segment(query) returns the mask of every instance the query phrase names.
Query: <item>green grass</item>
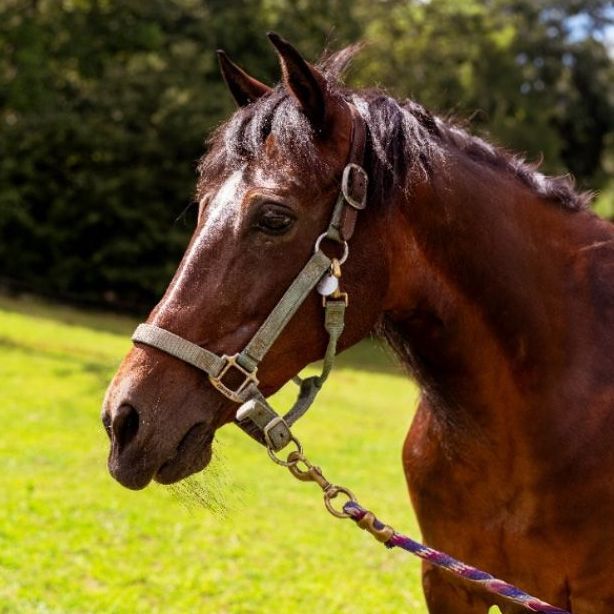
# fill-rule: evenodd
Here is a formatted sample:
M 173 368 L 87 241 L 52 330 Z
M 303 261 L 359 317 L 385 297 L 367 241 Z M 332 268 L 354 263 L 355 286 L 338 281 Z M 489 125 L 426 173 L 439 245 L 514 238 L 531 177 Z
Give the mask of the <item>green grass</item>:
M 121 488 L 106 472 L 107 442 L 98 418 L 103 392 L 123 354 L 128 350 L 132 320 L 1 298 L 0 303 L 0 408 L 3 430 L 0 447 L 0 612 L 157 612 L 274 613 L 283 612 L 362 613 L 425 612 L 420 586 L 418 561 L 405 553 L 386 550 L 348 521 L 335 520 L 324 511 L 317 486 L 295 481 L 286 471 L 270 462 L 264 450 L 231 425 L 220 430 L 212 468 L 179 488 L 152 487 L 136 493 Z M 416 391 L 374 344 L 366 343 L 343 356 L 320 400 L 296 430 L 312 460 L 322 466 L 330 479 L 353 489 L 361 501 L 384 519 L 412 535 L 419 535 L 408 501 L 399 455 L 416 399 Z M 291 390 L 282 391 L 276 400 L 278 408 L 288 403 Z M 198 500 L 208 500 L 210 509 Z
M 596 198 L 593 206 L 596 212 L 603 217 L 610 219 L 614 219 L 614 180 L 611 180 L 599 193 Z

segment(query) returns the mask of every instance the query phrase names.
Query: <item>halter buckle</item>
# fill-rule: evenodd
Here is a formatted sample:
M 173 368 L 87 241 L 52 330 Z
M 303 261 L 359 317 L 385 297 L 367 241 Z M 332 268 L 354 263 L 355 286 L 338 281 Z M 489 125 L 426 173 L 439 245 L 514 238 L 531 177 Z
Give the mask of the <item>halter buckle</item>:
M 345 166 L 342 177 L 341 188 L 343 196 L 348 204 L 355 209 L 362 210 L 366 207 L 367 196 L 368 176 L 366 172 L 360 165 L 353 163 L 349 163 Z
M 260 382 L 256 376 L 257 368 L 252 371 L 247 370 L 237 362 L 239 353 L 231 356 L 223 355 L 224 365 L 217 376 L 209 376 L 209 380 L 214 387 L 228 398 L 238 403 L 242 403 L 246 400 L 242 395 L 252 382 L 256 388 Z M 222 381 L 229 372 L 232 367 L 243 376 L 244 380 L 237 386 L 233 389 Z
M 330 295 L 326 296 L 322 296 L 322 306 L 326 307 L 327 303 L 331 301 L 335 302 L 336 301 L 343 301 L 347 308 L 349 304 L 349 296 L 347 292 L 343 292 L 338 289 Z

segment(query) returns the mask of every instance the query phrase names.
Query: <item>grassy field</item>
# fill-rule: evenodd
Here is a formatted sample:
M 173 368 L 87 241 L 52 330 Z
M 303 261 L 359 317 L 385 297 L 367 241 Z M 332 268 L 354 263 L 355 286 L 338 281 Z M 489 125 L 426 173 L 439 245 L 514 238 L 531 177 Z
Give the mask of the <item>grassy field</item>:
M 419 561 L 401 552 L 389 552 L 347 521 L 336 521 L 323 510 L 320 493 L 314 485 L 300 483 L 269 461 L 263 450 L 232 425 L 220 430 L 211 470 L 173 489 L 154 486 L 135 494 L 120 487 L 106 473 L 107 441 L 98 418 L 103 392 L 126 349 L 134 322 L 127 319 L 99 316 L 37 303 L 0 299 L 0 404 L 3 430 L 0 446 L 0 612 L 137 612 L 280 613 L 284 612 L 359 613 L 425 612 L 419 584 Z M 377 346 L 367 343 L 344 355 L 321 399 L 296 430 L 312 460 L 322 465 L 330 479 L 353 489 L 363 503 L 373 508 L 382 518 L 415 536 L 419 535 L 408 501 L 399 454 L 416 400 L 416 391 Z M 279 393 L 278 405 L 289 399 L 289 390 Z

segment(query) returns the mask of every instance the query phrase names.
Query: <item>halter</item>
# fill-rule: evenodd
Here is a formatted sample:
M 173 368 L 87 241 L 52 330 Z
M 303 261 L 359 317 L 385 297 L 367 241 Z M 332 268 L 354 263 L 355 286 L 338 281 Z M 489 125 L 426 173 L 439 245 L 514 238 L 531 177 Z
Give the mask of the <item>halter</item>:
M 358 212 L 366 207 L 368 176 L 363 167 L 366 139 L 366 124 L 354 106 L 347 102 L 352 121 L 350 151 L 341 179 L 341 187 L 328 227 L 315 241 L 313 254 L 260 327 L 242 351 L 233 355 L 218 355 L 158 326 L 145 323 L 138 325 L 132 337 L 133 342 L 157 348 L 205 372 L 213 386 L 228 399 L 240 404 L 235 420 L 236 424 L 257 441 L 267 446 L 272 456 L 292 441 L 300 447 L 289 429 L 311 406 L 332 368 L 338 341 L 343 331 L 348 295 L 340 290 L 341 267 L 348 257 L 349 251 L 348 243 L 354 232 Z M 296 312 L 316 286 L 322 297 L 324 312 L 324 327 L 329 337 L 321 375 L 302 379 L 297 376 L 292 380 L 299 385 L 299 393 L 291 409 L 282 417 L 271 407 L 259 389 L 258 366 Z M 341 245 L 344 252 L 340 258 L 330 258 L 321 250 L 321 243 L 326 239 Z

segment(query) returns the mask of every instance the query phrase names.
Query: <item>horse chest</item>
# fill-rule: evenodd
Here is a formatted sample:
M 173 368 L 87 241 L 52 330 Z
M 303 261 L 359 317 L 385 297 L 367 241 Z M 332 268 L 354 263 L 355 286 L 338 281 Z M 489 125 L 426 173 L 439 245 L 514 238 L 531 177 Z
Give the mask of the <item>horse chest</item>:
M 427 403 L 423 403 L 419 409 L 404 446 L 404 467 L 413 504 L 426 543 L 556 602 L 564 594 L 579 604 L 590 603 L 586 612 L 610 612 L 612 609 L 599 609 L 603 601 L 614 597 L 608 592 L 609 580 L 600 584 L 614 573 L 614 528 L 614 491 L 609 477 L 614 469 L 614 455 L 600 455 L 600 463 L 588 462 L 594 454 L 576 452 L 576 469 L 571 462 L 536 488 L 523 481 L 523 471 L 505 473 L 492 455 L 480 455 L 478 447 L 458 456 L 447 448 L 437 429 Z

